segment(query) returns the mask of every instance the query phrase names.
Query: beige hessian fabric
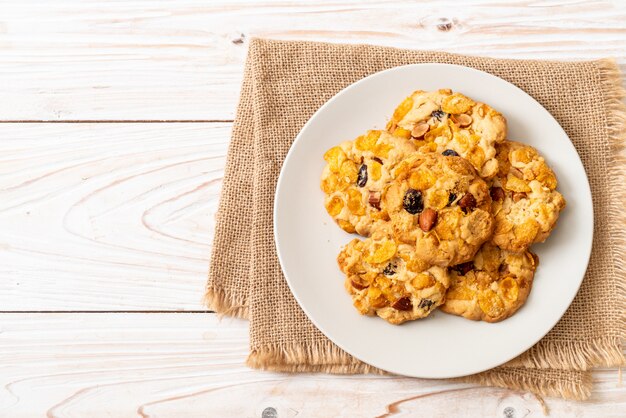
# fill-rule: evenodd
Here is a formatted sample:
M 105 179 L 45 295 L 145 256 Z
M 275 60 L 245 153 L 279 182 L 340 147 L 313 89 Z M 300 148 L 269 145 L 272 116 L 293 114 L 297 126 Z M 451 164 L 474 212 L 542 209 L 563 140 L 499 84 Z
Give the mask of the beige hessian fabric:
M 503 366 L 461 380 L 490 385 L 529 390 L 539 394 L 585 400 L 591 392 L 590 369 L 597 366 L 615 366 L 624 364 L 621 346 L 625 332 L 626 285 L 625 252 L 626 242 L 625 213 L 626 193 L 624 160 L 618 156 L 624 140 L 626 120 L 619 72 L 613 61 L 557 62 L 522 60 L 505 60 L 362 45 L 345 45 L 253 39 L 250 44 L 239 106 L 233 130 L 219 209 L 206 297 L 208 306 L 222 314 L 250 319 L 250 366 L 269 370 L 344 373 L 380 372 L 344 353 L 315 328 L 300 309 L 287 287 L 278 262 L 273 241 L 272 211 L 276 181 L 284 158 L 299 130 L 317 109 L 346 86 L 375 72 L 405 64 L 431 62 L 458 64 L 488 72 L 519 86 L 543 105 L 559 122 L 574 143 L 587 171 L 593 195 L 595 216 L 595 231 L 591 261 L 579 294 L 563 318 L 551 332 L 527 352 Z M 559 224 L 559 228 L 573 228 L 577 225 Z

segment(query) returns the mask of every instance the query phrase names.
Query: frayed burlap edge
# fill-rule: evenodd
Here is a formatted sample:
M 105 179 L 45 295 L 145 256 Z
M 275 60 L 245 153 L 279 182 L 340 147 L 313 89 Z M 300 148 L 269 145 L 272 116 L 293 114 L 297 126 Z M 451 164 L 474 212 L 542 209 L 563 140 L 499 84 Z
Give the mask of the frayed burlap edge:
M 325 342 L 308 344 L 304 347 L 298 344 L 275 344 L 253 348 L 246 361 L 249 367 L 257 369 L 284 372 L 320 372 L 336 374 L 388 374 L 381 370 L 358 360 L 336 346 Z
M 585 371 L 595 367 L 612 367 L 623 366 L 625 362 L 622 347 L 623 338 L 619 337 L 604 337 L 588 341 L 564 342 L 565 341 L 551 342 L 542 341 L 518 357 L 506 363 L 506 367 L 521 367 L 537 369 L 552 369 Z
M 223 289 L 219 289 L 212 287 L 206 287 L 205 294 L 203 300 L 203 304 L 216 313 L 220 317 L 226 316 L 244 319 L 249 319 L 249 307 L 248 307 L 246 298 L 240 298 L 231 293 L 226 293 Z
M 581 378 L 579 380 L 557 379 L 547 379 L 542 376 L 527 376 L 528 369 L 520 369 L 520 373 L 515 373 L 515 369 L 500 369 L 496 368 L 479 374 L 453 379 L 450 380 L 467 383 L 476 383 L 485 386 L 489 386 L 533 392 L 540 400 L 542 396 L 550 396 L 561 397 L 567 399 L 581 401 L 590 398 L 593 384 L 591 372 L 566 372 L 573 373 Z
M 590 373 L 579 372 L 580 380 L 547 380 L 538 376 L 520 376 L 514 373 L 515 368 L 545 368 L 560 369 L 574 365 L 579 370 L 587 370 L 594 366 L 619 366 L 625 364 L 622 348 L 625 333 L 626 314 L 622 314 L 619 319 L 621 325 L 619 336 L 605 337 L 591 342 L 566 344 L 544 343 L 536 346 L 504 366 L 475 375 L 454 379 L 455 381 L 522 390 L 570 399 L 581 400 L 590 397 L 592 382 Z M 617 301 L 621 312 L 626 312 L 626 268 L 624 264 L 626 244 L 626 232 L 618 227 L 626 223 L 626 158 L 621 154 L 626 140 L 626 107 L 621 101 L 626 95 L 621 85 L 621 75 L 613 60 L 595 61 L 604 95 L 607 112 L 606 128 L 613 154 L 610 160 L 607 180 L 618 199 L 614 199 L 608 210 L 616 226 L 612 231 L 614 268 L 617 279 L 616 288 Z M 320 372 L 340 374 L 371 373 L 387 374 L 381 370 L 358 361 L 333 345 L 331 349 L 325 344 L 312 344 L 306 347 L 277 345 L 253 348 L 246 362 L 252 368 L 284 372 Z M 208 288 L 205 297 L 205 303 L 220 314 L 246 319 L 249 311 L 245 300 L 239 300 L 223 291 Z
M 274 344 L 267 346 L 257 347 L 251 351 L 246 361 L 247 366 L 256 369 L 278 372 L 301 372 L 314 373 L 319 372 L 335 374 L 368 374 L 387 375 L 387 372 L 364 363 L 357 360 L 336 346 L 330 347 L 326 344 L 309 344 L 306 348 L 299 345 L 284 345 Z M 589 372 L 563 371 L 580 379 L 564 379 L 546 378 L 539 369 L 536 376 L 528 376 L 528 369 L 511 367 L 509 368 L 497 368 L 478 374 L 452 379 L 451 381 L 476 384 L 531 392 L 539 396 L 556 396 L 574 400 L 585 400 L 590 396 L 592 387 L 592 379 Z
M 619 337 L 623 343 L 626 338 L 626 232 L 625 226 L 626 222 L 626 157 L 624 153 L 626 146 L 626 106 L 623 101 L 626 96 L 626 91 L 622 86 L 622 76 L 616 62 L 612 59 L 605 59 L 596 62 L 600 73 L 607 113 L 607 130 L 613 155 L 609 161 L 608 181 L 613 194 L 618 198 L 613 199 L 608 211 L 612 219 L 611 239 L 615 244 L 612 248 L 612 256 L 616 279 L 616 298 L 620 314 L 619 321 Z M 626 363 L 622 353 L 621 366 Z
M 247 272 L 239 272 L 225 271 L 215 268 L 215 261 L 223 256 L 223 242 L 218 240 L 218 234 L 223 233 L 227 236 L 233 231 L 220 231 L 220 222 L 227 222 L 224 218 L 228 216 L 228 206 L 225 186 L 229 180 L 229 166 L 233 167 L 237 166 L 237 157 L 242 157 L 237 154 L 242 152 L 242 141 L 246 143 L 244 135 L 253 130 L 251 116 L 253 112 L 251 99 L 253 94 L 251 77 L 252 71 L 251 67 L 255 59 L 254 50 L 250 49 L 246 59 L 240 95 L 236 113 L 236 118 L 233 125 L 224 174 L 224 180 L 218 208 L 216 215 L 216 225 L 210 263 L 204 295 L 202 303 L 216 313 L 219 317 L 228 316 L 245 319 L 249 319 L 248 292 L 247 286 L 244 293 L 241 289 L 235 289 L 225 290 L 221 279 L 226 275 L 238 274 L 247 274 Z M 239 193 L 241 194 L 241 185 L 239 185 Z M 246 260 L 248 266 L 250 260 Z

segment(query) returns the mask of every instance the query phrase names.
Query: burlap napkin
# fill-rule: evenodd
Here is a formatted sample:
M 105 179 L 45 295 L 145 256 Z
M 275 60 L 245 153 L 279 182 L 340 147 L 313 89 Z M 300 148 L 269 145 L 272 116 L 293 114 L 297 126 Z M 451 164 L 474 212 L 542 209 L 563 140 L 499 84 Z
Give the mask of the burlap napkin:
M 519 86 L 542 104 L 561 124 L 578 150 L 588 175 L 593 195 L 596 221 L 592 256 L 583 284 L 573 304 L 555 328 L 530 350 L 503 366 L 461 380 L 483 384 L 528 390 L 541 394 L 584 400 L 591 394 L 590 368 L 625 364 L 620 345 L 625 335 L 624 316 L 626 304 L 625 232 L 626 168 L 618 153 L 624 141 L 626 120 L 619 72 L 613 61 L 565 62 L 505 60 L 362 45 L 345 45 L 253 39 L 250 44 L 239 105 L 233 130 L 219 209 L 206 297 L 208 306 L 219 313 L 250 319 L 250 354 L 247 362 L 251 367 L 283 371 L 319 371 L 335 373 L 379 372 L 342 351 L 315 328 L 300 309 L 287 287 L 276 256 L 273 238 L 272 214 L 275 185 L 284 158 L 293 140 L 303 125 L 318 108 L 343 88 L 370 74 L 399 65 L 428 62 L 459 64 L 488 72 Z M 561 228 L 573 228 L 577 225 L 560 225 Z

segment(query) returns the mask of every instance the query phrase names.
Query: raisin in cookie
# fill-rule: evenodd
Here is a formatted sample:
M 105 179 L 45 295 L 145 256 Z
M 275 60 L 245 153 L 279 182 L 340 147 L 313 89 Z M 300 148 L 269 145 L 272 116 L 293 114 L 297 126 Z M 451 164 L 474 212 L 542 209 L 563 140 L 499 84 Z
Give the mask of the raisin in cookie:
M 436 266 L 430 266 L 415 256 L 415 247 L 387 238 L 368 238 L 364 240 L 354 239 L 341 251 L 337 259 L 340 268 L 346 275 L 345 286 L 353 301 L 354 305 L 361 314 L 380 317 L 393 324 L 400 324 L 406 321 L 424 318 L 443 302 L 449 281 L 447 269 Z
M 352 141 L 347 141 L 330 149 L 323 155 L 327 163 L 323 170 L 321 181 L 321 187 L 326 195 L 325 202 L 326 210 L 335 220 L 341 228 L 350 233 L 356 232 L 364 236 L 369 236 L 375 225 L 385 222 L 389 219 L 387 213 L 381 209 L 380 204 L 381 193 L 384 187 L 390 180 L 390 172 L 398 162 L 415 151 L 414 145 L 407 139 L 395 136 L 383 131 L 376 130 L 368 132 Z
M 502 115 L 486 104 L 479 103 L 459 93 L 454 93 L 447 88 L 432 92 L 416 91 L 398 106 L 387 126 L 387 130 L 395 135 L 413 139 L 421 151 L 446 152 L 453 155 L 459 155 L 469 160 L 483 178 L 492 178 L 498 170 L 495 154 L 495 144 L 503 142 L 506 136 L 506 120 Z
M 501 248 L 510 251 L 521 252 L 527 249 L 532 243 L 544 241 L 555 226 L 560 212 L 565 206 L 566 202 L 562 195 L 556 191 L 557 181 L 554 173 L 535 149 L 527 145 L 511 141 L 507 141 L 497 146 L 497 154 L 499 166 L 498 174 L 493 180 L 490 193 L 493 200 L 492 211 L 495 218 L 495 231 L 492 241 Z
M 538 264 L 538 257 L 529 251 L 517 253 L 502 250 L 489 242 L 483 246 L 476 255 L 473 261 L 449 268 L 451 285 L 446 295 L 446 301 L 440 308 L 445 312 L 474 320 L 482 320 L 488 322 L 496 322 L 504 320 L 514 314 L 525 302 L 530 292 L 535 271 Z
M 415 246 L 417 255 L 426 262 L 444 267 L 453 264 L 457 264 L 471 260 L 481 245 L 490 238 L 493 230 L 493 218 L 490 213 L 491 201 L 487 184 L 477 174 L 468 161 L 460 157 L 418 152 L 399 163 L 392 173 L 395 178 L 383 192 L 383 207 L 390 216 L 392 233 L 396 239 Z

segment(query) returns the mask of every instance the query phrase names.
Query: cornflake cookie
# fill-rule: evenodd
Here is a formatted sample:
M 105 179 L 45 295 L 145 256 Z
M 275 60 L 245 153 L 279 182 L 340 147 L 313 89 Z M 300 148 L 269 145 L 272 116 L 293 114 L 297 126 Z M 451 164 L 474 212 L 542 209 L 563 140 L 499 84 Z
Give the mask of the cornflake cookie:
M 384 131 L 372 130 L 352 141 L 347 141 L 328 150 L 323 156 L 326 162 L 321 179 L 321 188 L 326 195 L 325 202 L 326 210 L 342 229 L 350 233 L 356 232 L 364 236 L 369 236 L 375 225 L 389 220 L 387 212 L 381 209 L 380 202 L 382 190 L 390 180 L 390 171 L 399 162 L 407 156 L 415 151 L 415 146 L 407 139 L 394 136 Z
M 473 261 L 452 267 L 450 271 L 451 286 L 447 293 L 445 302 L 440 308 L 444 312 L 474 320 L 482 320 L 488 322 L 496 322 L 504 320 L 514 314 L 525 302 L 530 292 L 535 271 L 538 265 L 538 259 L 536 255 L 528 251 L 517 253 L 502 250 L 492 244 L 485 244 L 479 251 Z
M 565 207 L 566 203 L 562 195 L 556 191 L 557 183 L 556 176 L 536 150 L 530 146 L 516 142 L 507 141 L 497 146 L 497 154 L 499 166 L 498 175 L 494 178 L 490 193 L 493 201 L 492 212 L 495 217 L 495 230 L 492 241 L 501 248 L 509 251 L 524 252 L 532 243 L 545 241 L 556 224 L 560 211 Z
M 345 287 L 351 296 L 354 305 L 361 314 L 380 317 L 393 324 L 400 324 L 406 321 L 424 318 L 443 302 L 449 283 L 448 273 L 445 268 L 430 266 L 415 256 L 415 247 L 387 238 L 368 238 L 364 240 L 354 239 L 341 251 L 337 259 L 340 269 L 346 274 Z
M 503 142 L 506 136 L 506 120 L 502 115 L 486 104 L 479 103 L 459 93 L 454 93 L 449 89 L 442 89 L 434 92 L 416 91 L 404 100 L 395 110 L 392 118 L 387 125 L 387 130 L 395 135 L 415 140 L 416 146 L 423 152 L 446 152 L 452 155 L 459 155 L 469 160 L 483 178 L 491 178 L 498 172 L 495 144 Z
M 457 264 L 471 260 L 480 246 L 491 236 L 493 229 L 493 218 L 490 212 L 491 200 L 487 184 L 476 173 L 470 163 L 461 157 L 445 156 L 435 153 L 416 153 L 397 165 L 393 172 L 394 179 L 383 194 L 383 206 L 389 214 L 394 237 L 402 242 L 414 245 L 418 256 L 428 263 L 444 267 L 453 264 Z

